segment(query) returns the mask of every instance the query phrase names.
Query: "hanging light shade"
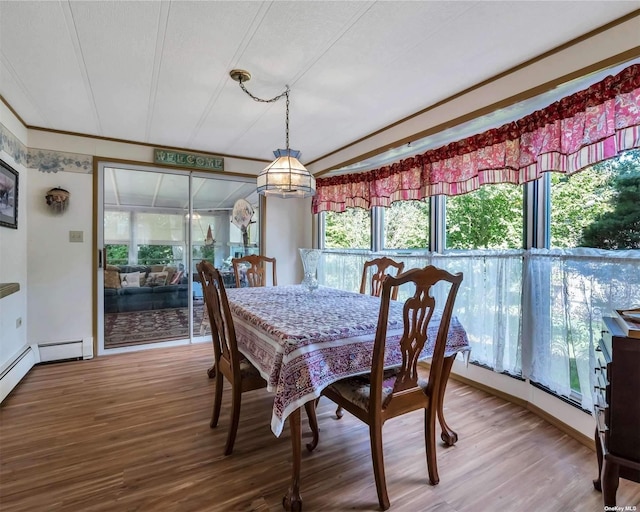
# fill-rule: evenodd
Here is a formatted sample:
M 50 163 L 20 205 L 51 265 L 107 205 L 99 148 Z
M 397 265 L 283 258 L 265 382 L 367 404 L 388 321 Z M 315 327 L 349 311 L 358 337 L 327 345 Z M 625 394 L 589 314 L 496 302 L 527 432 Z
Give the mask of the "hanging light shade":
M 257 98 L 246 89 L 243 83 L 252 77 L 247 71 L 235 69 L 230 72 L 231 78 L 238 81 L 243 91 L 257 102 L 272 103 L 286 96 L 286 149 L 279 149 L 274 152 L 276 159 L 259 174 L 257 180 L 257 193 L 282 198 L 305 198 L 315 195 L 316 191 L 315 177 L 299 162 L 300 152 L 289 148 L 289 94 L 290 90 L 287 85 L 284 93 L 268 100 Z
M 279 149 L 274 152 L 275 160 L 260 173 L 257 179 L 257 193 L 283 198 L 301 198 L 310 197 L 315 194 L 315 179 L 303 165 L 299 161 L 300 152 L 295 150 L 287 149 Z

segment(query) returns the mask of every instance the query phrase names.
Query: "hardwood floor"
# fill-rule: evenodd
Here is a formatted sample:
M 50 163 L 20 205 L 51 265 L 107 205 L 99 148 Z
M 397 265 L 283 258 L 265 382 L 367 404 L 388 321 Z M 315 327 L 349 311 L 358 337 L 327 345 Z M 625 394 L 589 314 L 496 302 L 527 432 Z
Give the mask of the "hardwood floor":
M 219 428 L 209 429 L 214 383 L 206 375 L 213 355 L 210 344 L 196 345 L 103 357 L 92 360 L 37 366 L 31 371 L 0 407 L 0 508 L 1 512 L 184 511 L 279 511 L 289 483 L 291 451 L 287 428 L 279 439 L 274 437 L 269 427 L 272 399 L 266 389 L 244 394 L 235 452 L 227 458 L 222 455 L 229 422 L 229 389 L 225 390 Z M 597 470 L 595 453 L 528 411 L 466 385 L 451 380 L 445 403 L 448 422 L 461 436 L 455 447 L 438 446 L 440 484 L 432 488 L 427 482 L 421 412 L 413 413 L 388 422 L 384 430 L 386 475 L 392 510 L 409 512 L 556 511 L 603 511 L 602 498 L 590 483 Z M 334 419 L 335 407 L 327 400 L 319 401 L 320 444 L 312 455 L 303 450 L 302 487 L 304 511 L 378 510 L 367 427 L 347 414 L 339 422 Z M 640 485 L 621 479 L 617 504 L 640 506 Z M 311 436 L 305 418 L 303 424 L 305 440 Z

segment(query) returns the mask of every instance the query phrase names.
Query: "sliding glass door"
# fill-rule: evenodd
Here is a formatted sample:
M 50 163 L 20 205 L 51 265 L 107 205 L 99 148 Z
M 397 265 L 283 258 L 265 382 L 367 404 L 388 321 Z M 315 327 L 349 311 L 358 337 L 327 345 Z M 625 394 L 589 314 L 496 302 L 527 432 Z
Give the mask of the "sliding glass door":
M 116 352 L 210 340 L 210 331 L 196 266 L 203 259 L 210 261 L 224 273 L 227 286 L 235 286 L 229 259 L 245 249 L 230 220 L 234 203 L 241 198 L 255 204 L 255 219 L 258 215 L 258 201 L 255 192 L 255 180 L 183 171 L 174 171 L 130 165 L 112 165 L 105 163 L 99 166 L 99 202 L 102 206 L 98 226 L 99 267 L 98 272 L 98 353 Z M 259 224 L 255 222 L 250 245 L 257 251 L 259 240 Z

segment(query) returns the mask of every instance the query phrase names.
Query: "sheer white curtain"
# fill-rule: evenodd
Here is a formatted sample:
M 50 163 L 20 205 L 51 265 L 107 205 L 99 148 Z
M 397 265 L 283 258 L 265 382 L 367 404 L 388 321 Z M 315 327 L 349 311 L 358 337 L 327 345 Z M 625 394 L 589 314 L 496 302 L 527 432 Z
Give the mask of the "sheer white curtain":
M 562 396 L 571 397 L 572 390 L 581 392 L 582 407 L 590 410 L 592 406 L 593 351 L 601 335 L 602 316 L 610 316 L 613 310 L 640 306 L 640 250 L 612 251 L 584 248 L 571 249 L 532 249 L 526 254 L 523 302 L 523 330 L 522 335 L 524 376 L 545 386 Z
M 433 264 L 452 272 L 463 272 L 464 278 L 457 296 L 454 313 L 466 328 L 472 346 L 470 360 L 500 371 L 519 376 L 521 372 L 521 355 L 519 337 L 521 310 L 522 263 L 523 251 L 509 251 L 485 250 L 459 252 L 442 255 L 430 253 L 412 254 L 394 254 L 387 252 L 383 254 L 405 263 L 405 270 Z M 320 284 L 358 292 L 364 262 L 381 255 L 367 252 L 325 251 L 319 274 Z M 411 291 L 400 289 L 398 299 L 404 299 Z
M 455 307 L 455 315 L 460 319 L 468 334 L 471 346 L 470 360 L 487 366 L 497 371 L 519 376 L 522 372 L 520 342 L 521 298 L 523 250 L 474 250 L 442 255 L 434 255 L 432 259 L 433 264 L 453 272 L 463 272 L 464 278 L 457 297 Z

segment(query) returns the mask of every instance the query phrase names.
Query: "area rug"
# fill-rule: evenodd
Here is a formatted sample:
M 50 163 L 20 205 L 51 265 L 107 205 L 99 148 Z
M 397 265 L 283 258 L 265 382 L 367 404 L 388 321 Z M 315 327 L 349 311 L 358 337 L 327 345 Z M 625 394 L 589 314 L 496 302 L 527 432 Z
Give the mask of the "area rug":
M 106 349 L 160 342 L 179 339 L 187 339 L 189 335 L 189 319 L 188 308 L 174 308 L 157 310 L 105 314 L 105 320 L 104 345 Z M 194 336 L 199 336 L 210 334 L 208 319 L 203 317 L 203 304 L 194 304 Z

